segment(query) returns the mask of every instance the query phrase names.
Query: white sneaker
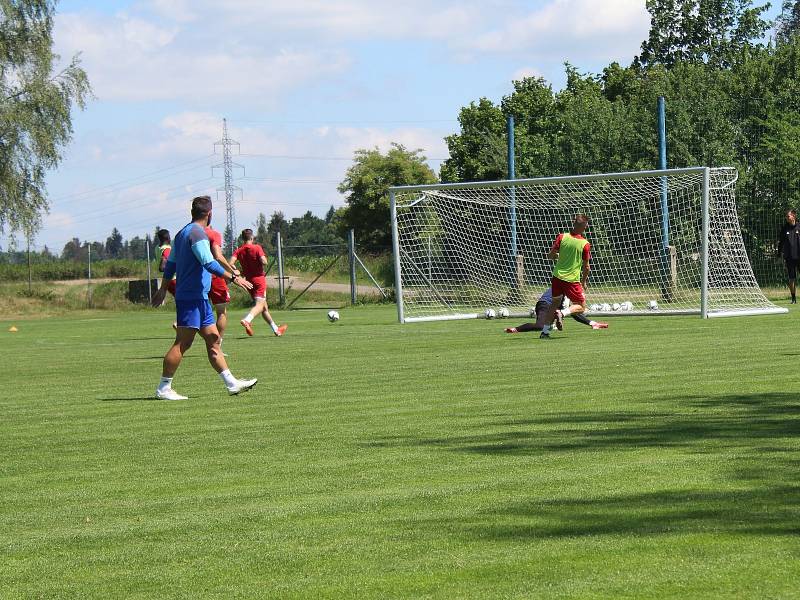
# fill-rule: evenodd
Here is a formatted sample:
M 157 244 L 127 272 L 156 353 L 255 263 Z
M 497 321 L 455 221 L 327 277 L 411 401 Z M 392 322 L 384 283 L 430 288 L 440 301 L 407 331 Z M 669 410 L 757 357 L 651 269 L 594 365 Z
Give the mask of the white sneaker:
M 236 395 L 242 392 L 249 390 L 254 387 L 257 383 L 258 379 L 242 380 L 237 379 L 235 385 L 228 388 L 229 395 Z
M 179 394 L 172 388 L 167 388 L 166 390 L 157 389 L 155 395 L 155 399 L 170 400 L 185 400 L 189 398 Z

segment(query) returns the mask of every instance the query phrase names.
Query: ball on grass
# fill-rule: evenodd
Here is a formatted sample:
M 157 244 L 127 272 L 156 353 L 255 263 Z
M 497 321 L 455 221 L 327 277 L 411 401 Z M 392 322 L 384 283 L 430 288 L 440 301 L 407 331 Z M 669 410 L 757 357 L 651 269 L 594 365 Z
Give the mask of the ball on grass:
M 497 316 L 495 310 L 490 308 L 485 311 L 485 317 L 488 319 L 493 319 Z
M 341 318 L 338 312 L 334 310 L 332 310 L 327 313 L 327 317 L 330 322 L 332 323 L 337 321 Z

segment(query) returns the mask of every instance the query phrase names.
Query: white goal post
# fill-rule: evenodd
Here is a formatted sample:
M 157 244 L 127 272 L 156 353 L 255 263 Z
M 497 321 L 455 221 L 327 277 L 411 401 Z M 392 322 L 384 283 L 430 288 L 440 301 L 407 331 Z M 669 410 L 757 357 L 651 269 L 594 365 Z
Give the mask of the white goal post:
M 543 291 L 550 285 L 552 262 L 546 256 L 557 234 L 569 231 L 575 213 L 585 213 L 591 219 L 587 233 L 592 255 L 587 301 L 590 314 L 700 314 L 703 318 L 788 312 L 768 301 L 757 284 L 741 235 L 735 200 L 736 169 L 697 167 L 681 169 L 485 182 L 394 187 L 389 190 L 393 238 L 398 316 L 400 322 L 479 318 L 491 309 L 502 315 L 528 316 Z

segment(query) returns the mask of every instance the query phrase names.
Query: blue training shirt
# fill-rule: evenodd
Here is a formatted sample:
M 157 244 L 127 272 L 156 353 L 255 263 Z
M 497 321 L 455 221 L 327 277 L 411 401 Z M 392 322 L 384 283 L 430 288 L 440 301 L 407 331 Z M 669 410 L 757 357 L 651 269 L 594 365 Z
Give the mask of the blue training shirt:
M 225 272 L 222 266 L 213 258 L 209 240 L 203 228 L 193 222 L 183 228 L 175 237 L 172 244 L 172 249 L 167 261 L 164 272 L 164 279 L 170 280 L 176 274 L 176 287 L 175 296 L 176 300 L 206 300 L 211 284 L 211 274 L 222 276 Z

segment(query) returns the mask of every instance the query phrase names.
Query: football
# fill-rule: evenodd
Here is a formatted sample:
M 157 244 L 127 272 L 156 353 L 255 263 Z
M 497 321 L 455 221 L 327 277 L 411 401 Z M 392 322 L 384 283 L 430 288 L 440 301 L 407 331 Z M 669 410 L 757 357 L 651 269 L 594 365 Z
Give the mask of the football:
M 500 318 L 507 318 L 511 315 L 510 314 L 509 310 L 505 307 L 501 307 L 500 309 L 499 307 L 498 313 L 497 313 Z
M 621 307 L 623 311 L 629 311 L 633 310 L 633 306 L 632 302 L 628 301 L 626 301 L 622 303 Z
M 535 307 L 531 307 L 529 311 L 529 314 L 531 318 L 536 318 L 537 316 L 536 312 Z
M 648 304 L 648 308 L 651 310 L 657 310 L 658 308 L 658 304 L 656 300 L 650 300 Z
M 605 303 L 601 305 L 601 309 L 599 310 L 606 312 L 611 311 L 611 305 L 607 303 Z
M 617 311 L 619 311 L 621 308 L 621 304 L 619 303 L 614 303 L 612 306 L 612 310 Z
M 497 316 L 495 310 L 490 308 L 485 311 L 485 317 L 488 319 L 493 319 Z
M 601 310 L 602 308 L 600 304 L 593 304 L 590 306 L 590 310 L 596 312 Z
M 339 320 L 340 316 L 338 312 L 334 310 L 332 310 L 327 313 L 327 317 L 330 322 L 335 322 Z

